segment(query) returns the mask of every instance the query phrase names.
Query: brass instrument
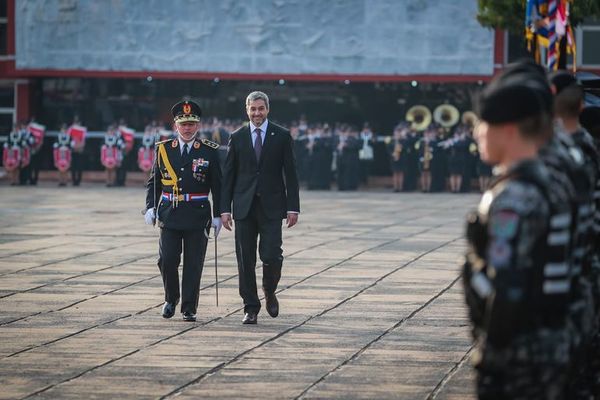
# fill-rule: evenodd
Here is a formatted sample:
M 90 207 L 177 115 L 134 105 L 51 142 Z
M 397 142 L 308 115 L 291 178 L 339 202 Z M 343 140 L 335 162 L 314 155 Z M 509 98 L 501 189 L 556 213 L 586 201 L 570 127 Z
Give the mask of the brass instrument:
M 436 107 L 433 113 L 433 117 L 434 121 L 440 125 L 445 128 L 450 128 L 458 123 L 460 115 L 459 110 L 455 106 L 448 104 L 443 104 Z
M 476 114 L 472 111 L 465 111 L 462 115 L 462 116 L 461 120 L 463 124 L 470 126 L 472 128 L 474 128 L 478 121 L 478 118 Z
M 433 157 L 431 146 L 430 147 L 429 141 L 425 140 L 424 141 L 424 146 L 423 165 L 423 169 L 425 170 L 429 170 L 430 168 L 430 163 Z
M 432 119 L 432 115 L 430 110 L 426 106 L 420 105 L 415 105 L 408 110 L 406 114 L 405 119 L 409 122 L 411 122 L 411 129 L 418 131 L 424 131 L 431 123 Z

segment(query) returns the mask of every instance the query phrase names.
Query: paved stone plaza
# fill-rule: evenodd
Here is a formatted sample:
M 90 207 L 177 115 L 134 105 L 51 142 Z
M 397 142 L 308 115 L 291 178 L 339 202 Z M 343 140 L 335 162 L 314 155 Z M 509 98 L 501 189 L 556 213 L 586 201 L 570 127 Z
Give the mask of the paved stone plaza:
M 140 213 L 145 197 L 143 187 L 119 189 L 90 184 L 79 188 L 56 188 L 48 183 L 38 188 L 0 186 L 0 399 L 26 398 L 201 398 L 474 399 L 473 374 L 468 360 L 471 347 L 459 273 L 459 260 L 464 250 L 464 214 L 477 203 L 478 195 L 365 192 L 301 192 L 302 208 L 299 226 L 284 230 L 284 269 L 279 291 L 281 314 L 276 320 L 261 312 L 258 326 L 241 325 L 242 309 L 237 289 L 237 274 L 232 233 L 224 231 L 218 241 L 219 279 L 219 307 L 215 305 L 214 241 L 210 241 L 202 283 L 197 323 L 182 322 L 179 312 L 169 321 L 160 316 L 164 293 L 157 265 L 158 229 L 146 226 Z

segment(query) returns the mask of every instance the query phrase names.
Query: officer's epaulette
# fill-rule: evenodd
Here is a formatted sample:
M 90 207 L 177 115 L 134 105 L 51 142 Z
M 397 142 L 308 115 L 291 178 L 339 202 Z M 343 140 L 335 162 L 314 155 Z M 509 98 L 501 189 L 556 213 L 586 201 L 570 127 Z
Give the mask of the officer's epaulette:
M 169 138 L 171 139 L 162 140 L 164 141 L 155 142 L 156 147 L 157 146 L 161 144 L 169 142 L 175 139 L 176 138 Z
M 207 139 L 204 138 L 200 140 L 204 145 L 208 146 L 214 149 L 218 149 L 220 146 L 219 144 L 211 141 Z

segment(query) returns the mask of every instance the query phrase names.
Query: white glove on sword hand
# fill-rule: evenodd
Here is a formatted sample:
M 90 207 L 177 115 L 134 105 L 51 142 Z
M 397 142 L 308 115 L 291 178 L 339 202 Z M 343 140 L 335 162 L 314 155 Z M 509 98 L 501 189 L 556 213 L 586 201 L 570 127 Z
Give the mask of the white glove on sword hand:
M 154 209 L 150 208 L 149 210 L 148 208 L 144 216 L 145 220 L 145 223 L 148 225 L 152 225 L 154 224 L 155 216 Z
M 222 222 L 220 217 L 216 217 L 218 218 L 212 218 L 212 226 L 214 230 L 214 237 L 217 238 L 222 227 Z

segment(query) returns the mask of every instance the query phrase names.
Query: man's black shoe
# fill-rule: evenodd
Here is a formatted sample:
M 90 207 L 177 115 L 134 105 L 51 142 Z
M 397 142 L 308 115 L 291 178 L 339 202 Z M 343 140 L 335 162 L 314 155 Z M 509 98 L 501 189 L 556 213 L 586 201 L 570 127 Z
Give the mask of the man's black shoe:
M 196 321 L 196 314 L 187 311 L 183 313 L 183 320 L 185 321 L 192 322 Z
M 274 318 L 278 316 L 279 310 L 279 305 L 277 297 L 276 297 L 275 293 L 268 294 L 265 290 L 266 309 L 269 315 Z
M 251 312 L 246 312 L 242 322 L 242 324 L 257 324 L 257 313 Z
M 176 304 L 174 303 L 165 302 L 162 309 L 162 316 L 165 318 L 171 318 L 175 314 Z

